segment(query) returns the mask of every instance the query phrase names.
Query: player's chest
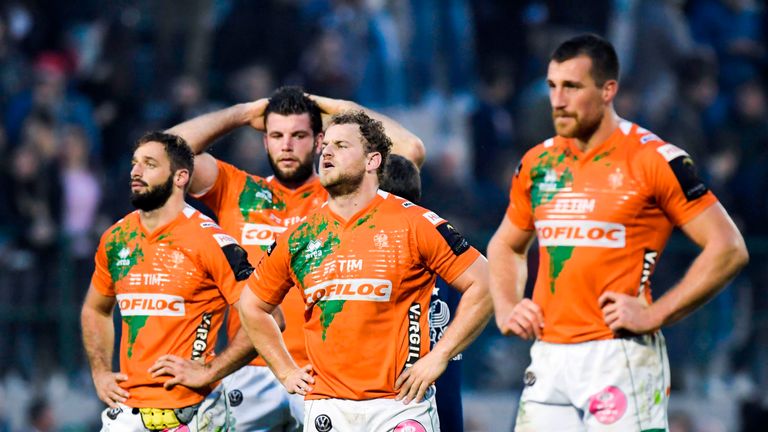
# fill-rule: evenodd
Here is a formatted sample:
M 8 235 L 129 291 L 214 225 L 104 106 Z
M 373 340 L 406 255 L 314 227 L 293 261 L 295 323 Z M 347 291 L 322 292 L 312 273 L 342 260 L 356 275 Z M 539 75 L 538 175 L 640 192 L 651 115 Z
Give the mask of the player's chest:
M 584 162 L 573 160 L 557 165 L 543 166 L 531 171 L 531 182 L 530 195 L 534 219 L 540 242 L 545 244 L 549 241 L 588 245 L 602 245 L 613 242 L 622 243 L 627 228 L 636 223 L 636 219 L 649 208 L 650 198 L 645 192 L 645 187 L 633 173 L 629 164 L 625 159 L 607 157 L 603 159 Z

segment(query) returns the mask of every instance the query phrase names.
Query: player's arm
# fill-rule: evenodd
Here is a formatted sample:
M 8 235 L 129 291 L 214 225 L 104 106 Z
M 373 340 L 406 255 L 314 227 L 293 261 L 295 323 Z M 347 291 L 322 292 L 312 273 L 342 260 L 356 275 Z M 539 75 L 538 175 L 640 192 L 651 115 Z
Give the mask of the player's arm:
M 406 369 L 398 378 L 394 388 L 399 391 L 396 400 L 402 400 L 406 405 L 411 401 L 418 401 L 422 399 L 429 386 L 444 372 L 450 360 L 461 352 L 482 332 L 491 316 L 492 312 L 492 303 L 488 290 L 488 262 L 483 256 L 479 256 L 470 266 L 451 283 L 454 288 L 463 293 L 453 320 L 441 338 L 428 354 L 421 358 L 411 367 Z
M 130 396 L 129 392 L 119 386 L 119 382 L 127 380 L 127 375 L 112 372 L 112 361 L 115 332 L 112 317 L 115 304 L 115 297 L 106 296 L 100 293 L 91 285 L 87 293 L 81 312 L 81 325 L 84 348 L 90 364 L 95 388 L 99 399 L 112 408 L 116 408 L 118 403 L 124 403 Z
M 222 352 L 218 354 L 208 364 L 198 360 L 187 359 L 174 355 L 167 354 L 159 357 L 149 370 L 153 377 L 172 376 L 164 384 L 164 388 L 170 389 L 177 385 L 181 385 L 191 388 L 202 388 L 222 379 L 250 362 L 257 354 L 241 327 Z M 238 302 L 232 305 L 237 310 L 239 306 Z
M 240 301 L 241 305 L 240 311 L 241 327 L 247 334 L 251 342 L 275 375 L 281 382 L 289 393 L 296 393 L 304 395 L 311 390 L 314 379 L 310 373 L 312 368 L 310 364 L 299 368 L 288 352 L 281 336 L 279 327 L 271 315 L 276 306 L 262 300 L 247 286 L 242 292 Z
M 541 336 L 541 330 L 544 325 L 543 315 L 540 307 L 531 300 L 523 297 L 527 278 L 527 260 L 528 252 L 535 236 L 535 231 L 521 229 L 512 223 L 505 217 L 489 243 L 487 249 L 490 273 L 490 292 L 493 302 L 497 326 L 504 335 L 514 334 L 524 339 L 529 339 Z
M 714 297 L 747 264 L 749 257 L 743 238 L 735 225 L 723 207 L 719 203 L 712 205 L 681 227 L 684 233 L 702 249 L 681 280 L 659 299 L 650 305 L 636 297 L 607 291 L 599 299 L 606 322 L 613 331 L 626 330 L 640 334 L 654 331 L 663 326 L 677 322 Z
M 393 144 L 392 152 L 405 157 L 412 161 L 419 169 L 423 164 L 425 157 L 425 148 L 421 139 L 392 118 L 351 101 L 331 98 L 313 95 L 308 96 L 316 102 L 323 113 L 329 116 L 345 111 L 352 110 L 358 110 L 363 111 L 370 117 L 382 122 L 387 135 L 391 140 Z
M 215 140 L 233 130 L 246 125 L 250 125 L 258 130 L 264 130 L 264 112 L 268 103 L 268 99 L 264 98 L 253 102 L 239 104 L 220 110 L 202 115 L 186 121 L 165 131 L 183 137 L 196 155 L 194 173 L 189 192 L 196 195 L 203 194 L 213 186 L 218 176 L 218 168 L 215 157 L 205 152 Z

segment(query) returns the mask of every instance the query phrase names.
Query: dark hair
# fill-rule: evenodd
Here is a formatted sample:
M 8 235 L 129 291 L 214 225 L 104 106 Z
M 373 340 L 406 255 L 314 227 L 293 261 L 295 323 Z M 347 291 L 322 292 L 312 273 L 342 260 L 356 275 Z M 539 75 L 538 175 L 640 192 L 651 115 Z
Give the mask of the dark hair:
M 175 173 L 179 169 L 188 169 L 190 180 L 194 170 L 194 153 L 184 139 L 180 136 L 160 131 L 153 131 L 147 133 L 140 138 L 135 145 L 134 150 L 149 142 L 158 142 L 163 144 L 165 151 L 169 158 L 170 162 L 170 167 L 171 173 Z
M 421 194 L 421 181 L 419 171 L 415 164 L 408 159 L 398 154 L 390 154 L 387 160 L 383 176 L 380 183 L 380 189 L 401 197 L 413 202 L 419 202 Z
M 619 61 L 615 50 L 612 44 L 604 38 L 594 34 L 582 34 L 566 41 L 559 45 L 550 57 L 550 60 L 560 63 L 582 55 L 589 57 L 592 62 L 591 75 L 598 87 L 601 86 L 608 80 L 618 80 L 619 74 Z
M 329 123 L 329 127 L 332 125 L 355 124 L 359 126 L 364 146 L 366 152 L 379 152 L 382 158 L 381 164 L 376 171 L 381 179 L 392 145 L 391 139 L 385 133 L 383 125 L 380 121 L 373 119 L 362 111 L 358 110 L 356 111 L 347 111 L 339 113 L 333 116 Z
M 44 414 L 44 412 L 50 408 L 48 401 L 44 398 L 40 397 L 35 397 L 30 403 L 27 409 L 27 421 L 32 424 L 35 424 L 38 419 Z
M 273 113 L 282 115 L 303 114 L 308 114 L 310 119 L 310 125 L 313 132 L 316 135 L 322 132 L 323 128 L 321 115 L 321 111 L 316 102 L 309 98 L 301 87 L 295 86 L 284 86 L 277 89 L 271 96 L 264 113 L 265 125 L 269 114 Z

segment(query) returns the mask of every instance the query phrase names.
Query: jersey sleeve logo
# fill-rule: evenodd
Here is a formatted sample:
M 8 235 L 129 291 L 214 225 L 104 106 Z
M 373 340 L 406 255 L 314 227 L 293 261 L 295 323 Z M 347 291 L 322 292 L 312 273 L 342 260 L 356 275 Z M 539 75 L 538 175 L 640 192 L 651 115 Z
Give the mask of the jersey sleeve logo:
M 665 144 L 656 150 L 665 158 L 673 172 L 688 202 L 701 197 L 707 193 L 708 189 L 704 183 L 699 177 L 694 163 L 687 152 L 671 144 Z
M 446 222 L 438 226 L 437 229 L 448 245 L 457 257 L 467 251 L 470 247 L 468 242 L 451 224 Z
M 224 248 L 226 246 L 233 244 L 237 244 L 237 241 L 232 237 L 226 234 L 220 233 L 215 233 L 217 234 L 213 234 L 213 236 L 217 243 L 218 243 L 220 247 Z
M 441 222 L 445 220 L 435 213 L 431 211 L 429 211 L 423 214 L 423 215 L 428 221 L 434 225 L 436 225 Z

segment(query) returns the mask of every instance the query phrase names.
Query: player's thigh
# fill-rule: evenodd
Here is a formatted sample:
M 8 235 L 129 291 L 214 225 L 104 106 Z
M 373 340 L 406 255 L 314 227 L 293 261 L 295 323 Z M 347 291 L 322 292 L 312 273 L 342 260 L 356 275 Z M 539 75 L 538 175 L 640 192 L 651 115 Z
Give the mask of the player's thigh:
M 134 413 L 132 408 L 120 403 L 118 408 L 108 408 L 102 411 L 101 415 L 102 425 L 101 432 L 147 432 L 143 424 L 140 414 Z
M 288 393 L 267 367 L 255 366 L 245 366 L 224 379 L 222 385 L 226 391 L 230 414 L 231 422 L 238 432 L 279 432 L 300 430 L 300 425 L 303 418 L 303 413 L 299 413 L 298 419 L 292 408 Z
M 533 401 L 526 401 L 521 397 L 517 414 L 514 431 L 517 432 L 536 432 L 547 431 L 570 432 L 584 432 L 587 430 L 582 423 L 580 412 L 572 405 L 563 405 L 551 404 Z
M 230 418 L 227 411 L 226 396 L 221 386 L 218 386 L 201 402 L 195 414 L 187 425 L 187 428 L 181 427 L 167 431 L 172 432 L 177 430 L 180 432 L 203 432 L 223 430 L 228 430 Z
M 580 399 L 584 416 L 583 420 L 589 431 L 607 432 L 612 431 L 629 431 L 666 430 L 669 384 L 669 368 L 664 339 L 660 332 L 653 335 L 645 335 L 640 337 L 610 341 L 611 347 L 601 359 L 603 372 L 597 375 L 602 377 L 602 382 L 593 381 Z
M 408 404 L 392 399 L 378 399 L 364 402 L 371 407 L 367 410 L 368 414 L 367 422 L 368 430 L 373 431 L 414 432 L 440 432 L 440 426 L 435 393 L 435 387 L 431 386 L 426 393 L 423 400 L 416 402 L 412 401 Z

